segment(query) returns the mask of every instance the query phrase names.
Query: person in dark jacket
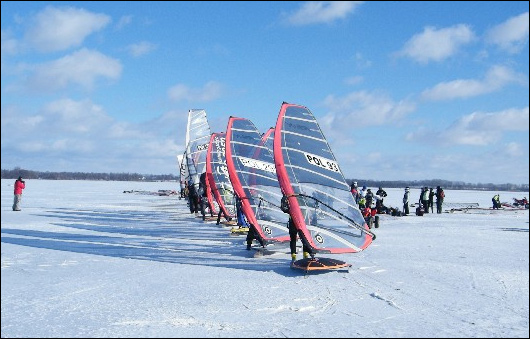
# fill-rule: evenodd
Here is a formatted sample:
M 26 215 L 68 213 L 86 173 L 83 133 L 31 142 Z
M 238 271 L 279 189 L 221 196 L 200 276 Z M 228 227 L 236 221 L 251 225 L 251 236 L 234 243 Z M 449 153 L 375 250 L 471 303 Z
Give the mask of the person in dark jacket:
M 437 186 L 436 190 L 436 194 L 437 213 L 440 214 L 442 213 L 442 209 L 443 203 L 445 196 L 445 194 L 443 190 L 440 186 Z
M 493 198 L 492 197 L 493 209 L 497 209 L 501 208 L 501 205 L 500 198 L 499 194 L 495 194 Z
M 371 190 L 372 189 L 367 189 L 365 199 L 365 207 L 372 208 L 372 204 L 373 202 L 374 196 Z
M 207 193 L 208 187 L 206 181 L 206 172 L 205 172 L 201 174 L 200 178 L 198 196 L 199 194 L 199 201 L 200 209 L 203 220 L 203 222 L 206 218 L 206 209 L 208 208 L 212 217 L 214 216 L 213 209 L 208 199 L 208 195 Z
M 384 203 L 383 202 L 385 197 L 387 197 L 387 193 L 382 187 L 378 187 L 380 188 L 376 191 L 376 196 L 380 197 L 376 199 L 376 207 L 377 213 L 383 213 L 384 205 Z
M 188 195 L 190 211 L 191 214 L 195 213 L 195 215 L 198 215 L 199 207 L 199 196 L 196 188 L 192 180 L 190 180 L 188 184 Z
M 288 229 L 289 229 L 291 257 L 292 261 L 296 261 L 297 251 L 296 246 L 298 231 L 290 214 L 290 207 L 288 197 L 284 195 L 281 200 L 281 210 L 285 213 L 289 214 Z M 303 258 L 309 258 L 309 256 L 313 257 L 314 255 L 310 247 L 306 242 L 302 236 L 300 236 L 303 246 Z
M 249 250 L 252 248 L 252 244 L 254 239 L 258 240 L 261 247 L 264 248 L 265 244 L 262 238 L 257 231 L 254 225 L 248 222 L 245 217 L 243 210 L 243 206 L 241 198 L 236 195 L 236 206 L 237 224 L 240 228 L 244 228 L 248 227 L 248 231 L 246 239 L 246 249 Z
M 16 181 L 15 180 L 14 187 L 14 200 L 13 205 L 12 207 L 13 211 L 21 211 L 20 205 L 22 194 L 23 189 L 25 189 L 25 182 L 21 176 L 20 175 Z

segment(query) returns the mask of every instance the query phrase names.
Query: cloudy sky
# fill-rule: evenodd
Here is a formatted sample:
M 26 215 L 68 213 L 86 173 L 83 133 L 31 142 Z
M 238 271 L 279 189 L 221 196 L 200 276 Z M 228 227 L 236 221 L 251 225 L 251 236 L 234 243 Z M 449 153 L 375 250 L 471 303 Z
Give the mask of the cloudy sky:
M 282 101 L 308 106 L 317 118 L 347 178 L 386 180 L 444 179 L 478 183 L 529 183 L 529 5 L 528 1 L 494 2 L 156 2 L 10 1 L 1 3 L 1 169 L 22 168 L 41 171 L 125 172 L 152 174 L 178 174 L 177 155 L 183 153 L 187 112 L 193 108 L 206 108 L 212 131 L 225 131 L 229 116 L 247 117 L 264 132 L 275 123 Z

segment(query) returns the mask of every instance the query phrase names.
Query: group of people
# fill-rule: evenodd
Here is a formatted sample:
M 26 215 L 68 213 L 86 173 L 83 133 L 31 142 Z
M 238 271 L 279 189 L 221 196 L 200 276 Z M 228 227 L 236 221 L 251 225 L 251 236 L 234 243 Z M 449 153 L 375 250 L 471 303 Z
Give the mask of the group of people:
M 371 189 L 364 186 L 360 189 L 358 188 L 358 184 L 355 180 L 350 186 L 350 190 L 353 196 L 355 201 L 361 210 L 368 208 L 372 209 L 373 204 L 375 200 L 375 208 L 377 211 L 377 213 L 385 213 L 387 209 L 384 204 L 384 198 L 387 197 L 387 192 L 380 186 L 374 195 Z
M 403 198 L 403 212 L 401 213 L 398 208 L 386 207 L 384 204 L 384 198 L 387 197 L 387 192 L 380 186 L 374 195 L 370 188 L 364 186 L 359 190 L 357 181 L 353 181 L 350 187 L 350 189 L 355 201 L 358 205 L 360 210 L 363 211 L 366 209 L 373 209 L 373 204 L 375 200 L 375 207 L 376 213 L 383 213 L 395 215 L 399 214 L 406 215 L 410 214 L 410 187 L 406 187 Z M 442 209 L 445 193 L 443 189 L 438 185 L 435 193 L 433 188 L 423 187 L 422 186 L 419 201 L 419 203 L 422 209 L 425 213 L 434 213 L 434 197 L 436 197 L 436 209 L 437 213 L 442 213 Z
M 426 186 L 421 188 L 420 196 L 419 199 L 419 203 L 422 209 L 423 209 L 423 213 L 434 213 L 433 209 L 434 203 L 434 197 L 436 197 L 436 201 L 437 211 L 438 214 L 442 213 L 442 209 L 443 201 L 445 197 L 445 193 L 441 187 L 437 185 L 436 192 L 433 191 L 433 188 L 429 188 Z
M 429 188 L 425 186 L 421 188 L 419 200 L 418 202 L 419 204 L 416 214 L 419 215 L 423 215 L 423 213 L 434 213 L 433 209 L 434 207 L 434 197 L 436 197 L 436 210 L 438 214 L 442 214 L 442 208 L 445 195 L 444 189 L 437 185 L 436 192 L 433 191 L 433 188 Z M 403 205 L 404 215 L 408 215 L 410 212 L 409 208 L 410 198 L 410 187 L 406 187 L 405 192 L 403 198 Z
M 206 173 L 202 173 L 200 177 L 198 188 L 194 183 L 193 180 L 190 179 L 187 186 L 187 190 L 186 190 L 191 214 L 198 216 L 200 210 L 203 220 L 207 219 L 206 218 L 206 209 L 209 210 L 212 217 L 214 216 L 213 209 L 208 200 L 207 194 L 206 177 Z

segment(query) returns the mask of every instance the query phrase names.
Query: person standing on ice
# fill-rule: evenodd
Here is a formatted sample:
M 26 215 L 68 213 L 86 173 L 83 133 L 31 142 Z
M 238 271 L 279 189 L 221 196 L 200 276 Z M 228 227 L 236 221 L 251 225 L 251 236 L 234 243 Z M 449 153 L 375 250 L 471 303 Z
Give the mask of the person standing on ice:
M 25 182 L 21 176 L 20 175 L 16 181 L 15 180 L 14 187 L 14 200 L 13 205 L 12 207 L 13 211 L 21 211 L 20 206 L 21 199 L 22 195 L 22 190 L 25 189 Z
M 422 190 L 421 197 L 420 196 L 421 201 L 420 201 L 424 209 L 424 213 L 429 213 L 428 209 L 429 207 L 429 192 L 428 187 L 424 187 Z
M 255 238 L 259 243 L 262 248 L 266 247 L 263 240 L 255 228 L 255 226 L 247 221 L 243 211 L 242 200 L 237 195 L 235 196 L 236 202 L 236 207 L 237 225 L 241 228 L 248 228 L 246 240 L 246 249 L 249 250 L 252 248 L 252 244 Z
M 195 213 L 196 217 L 198 215 L 199 207 L 199 196 L 196 188 L 192 180 L 190 178 L 188 185 L 188 195 L 190 211 L 191 214 Z
M 492 198 L 493 208 L 494 209 L 499 209 L 501 207 L 500 198 L 499 194 L 497 194 Z
M 444 197 L 445 199 L 445 194 L 443 190 L 440 186 L 437 186 L 436 191 L 436 195 L 437 213 L 440 214 L 442 213 L 442 208 Z
M 430 210 L 430 213 L 434 213 L 433 210 L 434 201 L 434 197 L 435 193 L 433 192 L 433 188 L 430 188 L 429 191 L 428 206 Z
M 296 246 L 298 231 L 290 214 L 290 208 L 288 198 L 287 196 L 283 195 L 280 206 L 283 212 L 289 214 L 288 229 L 289 229 L 290 241 L 291 258 L 293 262 L 296 260 L 297 252 Z M 303 245 L 303 257 L 306 258 L 313 257 L 311 249 L 306 243 L 303 239 L 303 237 L 300 237 Z
M 377 213 L 383 213 L 383 210 L 385 207 L 383 202 L 385 197 L 387 197 L 387 193 L 382 187 L 378 187 L 380 188 L 376 191 L 376 196 L 380 197 L 378 198 L 376 198 L 376 205 Z
M 405 191 L 403 198 L 403 207 L 404 215 L 408 215 L 409 213 L 409 202 L 410 188 L 406 186 Z
M 198 194 L 199 198 L 199 204 L 202 217 L 203 221 L 206 219 L 206 210 L 207 208 L 210 212 L 212 218 L 214 216 L 213 209 L 208 199 L 207 190 L 208 188 L 206 182 L 206 172 L 205 172 L 201 174 L 200 178 Z
M 354 199 L 357 204 L 359 204 L 359 201 L 361 197 L 359 190 L 358 185 L 356 181 L 355 181 L 351 184 L 350 189 L 350 190 Z

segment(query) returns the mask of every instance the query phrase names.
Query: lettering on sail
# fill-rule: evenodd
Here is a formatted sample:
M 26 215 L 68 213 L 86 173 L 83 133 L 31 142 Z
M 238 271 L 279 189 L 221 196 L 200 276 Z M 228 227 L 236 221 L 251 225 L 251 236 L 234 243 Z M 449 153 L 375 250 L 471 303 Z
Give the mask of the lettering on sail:
M 244 157 L 239 157 L 240 160 L 244 166 L 253 168 L 273 173 L 276 173 L 275 166 L 274 164 L 253 159 Z
M 336 172 L 340 172 L 339 166 L 338 165 L 335 161 L 318 156 L 313 154 L 307 153 L 304 152 L 307 161 L 311 164 L 330 171 Z

